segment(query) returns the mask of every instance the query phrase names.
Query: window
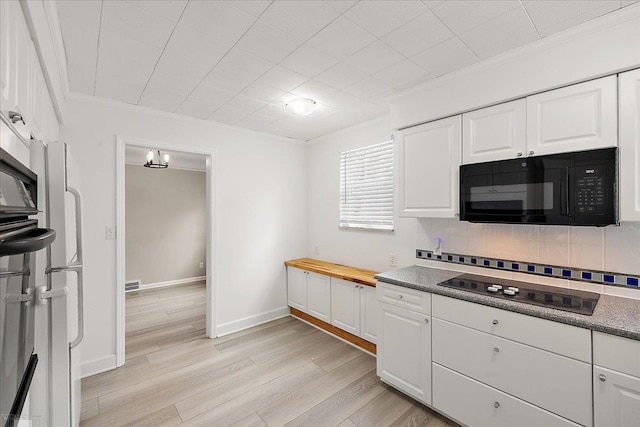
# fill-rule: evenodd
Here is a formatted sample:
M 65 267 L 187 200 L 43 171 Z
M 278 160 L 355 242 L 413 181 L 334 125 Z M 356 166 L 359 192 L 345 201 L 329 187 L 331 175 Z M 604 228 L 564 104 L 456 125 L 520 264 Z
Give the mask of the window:
M 386 230 L 393 230 L 393 141 L 389 141 L 340 153 L 340 227 L 351 228 L 360 228 Z

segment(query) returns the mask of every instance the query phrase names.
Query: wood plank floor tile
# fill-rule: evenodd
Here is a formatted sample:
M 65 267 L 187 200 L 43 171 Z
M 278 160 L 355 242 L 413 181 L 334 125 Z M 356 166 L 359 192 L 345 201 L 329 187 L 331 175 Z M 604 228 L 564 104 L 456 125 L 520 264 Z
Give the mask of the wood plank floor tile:
M 360 426 L 407 426 L 454 427 L 454 423 L 380 382 L 375 373 L 375 358 L 318 329 L 290 316 L 211 340 L 205 337 L 205 289 L 204 282 L 186 285 L 140 291 L 126 294 L 126 364 L 121 368 L 82 379 L 82 427 L 93 426 L 237 426 L 254 427 L 292 425 L 355 427 Z
M 376 425 L 385 426 L 389 426 L 404 414 L 410 407 L 414 405 L 415 401 L 396 390 L 388 386 L 385 391 L 379 395 L 373 400 L 349 417 L 352 422 L 358 426 L 363 427 Z
M 262 427 L 267 425 L 255 412 L 239 421 L 230 425 L 232 427 Z

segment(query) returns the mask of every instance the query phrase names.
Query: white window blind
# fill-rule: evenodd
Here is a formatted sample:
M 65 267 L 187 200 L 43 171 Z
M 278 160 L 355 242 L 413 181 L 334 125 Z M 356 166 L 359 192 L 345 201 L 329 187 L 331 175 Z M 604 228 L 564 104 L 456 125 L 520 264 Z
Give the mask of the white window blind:
M 340 153 L 340 227 L 377 229 L 384 230 L 393 230 L 393 141 L 381 143 Z

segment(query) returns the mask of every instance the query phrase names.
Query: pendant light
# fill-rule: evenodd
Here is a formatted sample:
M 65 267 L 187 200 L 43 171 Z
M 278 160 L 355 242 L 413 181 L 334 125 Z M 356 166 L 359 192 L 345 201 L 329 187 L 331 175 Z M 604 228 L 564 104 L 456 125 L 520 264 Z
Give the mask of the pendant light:
M 168 153 L 161 157 L 160 151 L 156 149 L 157 153 L 157 162 L 154 162 L 154 150 L 149 150 L 148 154 L 147 152 L 146 162 L 144 165 L 145 167 L 159 169 L 164 169 L 168 168 L 169 164 L 169 157 Z

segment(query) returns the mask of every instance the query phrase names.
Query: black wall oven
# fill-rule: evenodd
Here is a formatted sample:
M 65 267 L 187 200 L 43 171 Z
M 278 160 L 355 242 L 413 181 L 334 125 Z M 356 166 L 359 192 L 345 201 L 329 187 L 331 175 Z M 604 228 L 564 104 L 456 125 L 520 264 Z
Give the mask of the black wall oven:
M 617 147 L 605 149 L 550 155 L 466 165 L 460 166 L 460 219 L 472 222 L 507 223 L 520 223 L 564 225 L 601 226 L 617 223 Z
M 48 229 L 38 228 L 38 221 L 28 216 L 38 214 L 37 203 L 37 176 L 5 151 L 0 148 L 0 418 L 5 426 L 13 426 L 20 416 L 37 363 L 37 356 L 34 352 L 35 294 L 35 282 L 33 273 L 35 261 L 34 252 L 47 247 L 55 238 L 55 231 Z

